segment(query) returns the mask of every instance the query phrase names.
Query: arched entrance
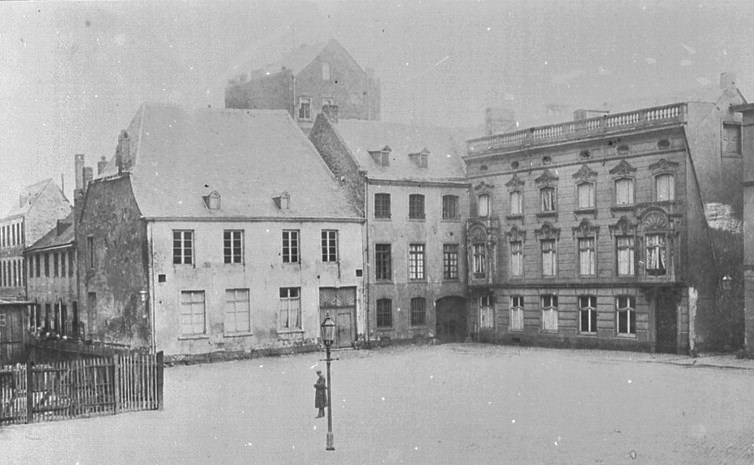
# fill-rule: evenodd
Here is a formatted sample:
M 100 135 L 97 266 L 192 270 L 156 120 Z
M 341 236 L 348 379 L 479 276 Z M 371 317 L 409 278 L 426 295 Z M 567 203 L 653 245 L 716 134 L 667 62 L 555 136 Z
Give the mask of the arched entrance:
M 463 341 L 468 335 L 468 312 L 466 298 L 455 296 L 440 298 L 436 302 L 436 337 L 443 341 Z

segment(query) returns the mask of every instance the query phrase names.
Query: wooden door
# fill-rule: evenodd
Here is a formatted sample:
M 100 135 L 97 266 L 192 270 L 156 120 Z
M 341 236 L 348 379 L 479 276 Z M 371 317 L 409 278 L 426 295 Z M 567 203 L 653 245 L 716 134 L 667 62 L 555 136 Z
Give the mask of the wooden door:
M 356 339 L 356 287 L 346 287 L 344 288 L 320 288 L 320 322 L 324 321 L 327 314 L 332 318 L 336 325 L 336 339 L 334 343 L 334 347 L 348 347 L 352 346 Z

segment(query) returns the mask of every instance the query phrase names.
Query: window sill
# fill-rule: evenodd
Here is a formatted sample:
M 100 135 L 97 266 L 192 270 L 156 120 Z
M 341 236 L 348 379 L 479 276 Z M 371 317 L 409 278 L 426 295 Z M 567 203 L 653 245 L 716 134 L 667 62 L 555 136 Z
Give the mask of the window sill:
M 282 266 L 301 266 L 301 264 L 299 261 L 295 262 L 284 262 L 286 261 L 282 262 Z
M 596 208 L 592 207 L 588 208 L 581 208 L 574 210 L 574 214 L 596 214 Z
M 621 333 L 617 334 L 616 335 L 617 338 L 630 339 L 636 339 L 638 335 L 634 334 L 619 334 Z
M 459 278 L 458 277 L 450 278 L 445 278 L 444 276 L 443 281 L 443 282 L 447 282 L 451 283 L 455 282 L 459 282 Z
M 377 221 L 391 221 L 391 217 L 374 217 L 374 220 Z
M 383 327 L 377 327 L 376 330 L 379 331 L 392 331 L 395 329 L 391 326 L 385 326 Z
M 410 324 L 409 329 L 414 330 L 420 330 L 427 329 L 427 324 L 422 324 L 418 325 L 411 325 Z
M 409 279 L 408 283 L 411 284 L 423 284 L 427 282 L 428 281 L 424 278 L 420 278 L 422 279 Z
M 636 205 L 634 204 L 618 204 L 611 206 L 611 212 L 626 211 L 635 211 L 636 209 Z
M 578 335 L 580 337 L 591 337 L 593 338 L 597 336 L 597 333 L 595 332 L 579 332 Z
M 278 329 L 277 332 L 279 334 L 293 334 L 304 333 L 304 330 L 302 329 Z
M 409 217 L 408 220 L 408 221 L 415 222 L 426 222 L 426 218 L 422 217 L 423 218 L 413 218 Z
M 556 328 L 555 330 L 551 329 L 540 329 L 539 332 L 541 334 L 553 335 L 557 335 L 558 334 L 558 330 Z
M 525 331 L 522 329 L 517 329 L 509 328 L 509 332 L 516 333 L 522 333 Z
M 506 219 L 511 220 L 521 220 L 525 217 L 524 216 L 523 214 L 508 214 L 510 215 L 506 215 Z
M 443 223 L 444 222 L 457 223 L 461 222 L 461 221 L 460 217 L 457 217 L 453 218 L 442 218 Z
M 222 337 L 227 338 L 246 337 L 253 336 L 253 333 L 249 332 L 239 332 L 237 333 L 224 333 Z
M 539 218 L 557 218 L 558 214 L 557 210 L 552 212 L 540 212 L 536 213 L 536 217 Z
M 192 335 L 180 336 L 179 335 L 178 340 L 198 340 L 209 339 L 209 336 L 205 334 L 200 334 L 202 335 Z
M 380 285 L 380 284 L 384 285 L 393 284 L 393 281 L 391 280 L 375 280 L 374 284 Z

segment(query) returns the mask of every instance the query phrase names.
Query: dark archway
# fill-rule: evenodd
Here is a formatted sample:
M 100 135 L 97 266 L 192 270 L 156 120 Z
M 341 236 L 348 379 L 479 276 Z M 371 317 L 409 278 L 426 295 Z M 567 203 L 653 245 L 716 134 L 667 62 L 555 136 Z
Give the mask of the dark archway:
M 468 310 L 466 298 L 455 296 L 440 298 L 436 302 L 436 337 L 443 341 L 464 341 L 468 335 Z

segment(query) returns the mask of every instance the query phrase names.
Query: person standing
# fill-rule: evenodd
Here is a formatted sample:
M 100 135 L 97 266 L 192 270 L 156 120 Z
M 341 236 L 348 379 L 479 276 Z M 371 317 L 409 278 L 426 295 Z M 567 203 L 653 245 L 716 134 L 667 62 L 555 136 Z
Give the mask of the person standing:
M 326 379 L 322 374 L 322 370 L 317 370 L 318 379 L 314 385 L 315 391 L 315 408 L 319 409 L 318 415 L 314 418 L 321 418 L 325 416 L 324 409 L 327 405 L 328 406 L 326 390 Z

